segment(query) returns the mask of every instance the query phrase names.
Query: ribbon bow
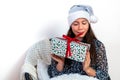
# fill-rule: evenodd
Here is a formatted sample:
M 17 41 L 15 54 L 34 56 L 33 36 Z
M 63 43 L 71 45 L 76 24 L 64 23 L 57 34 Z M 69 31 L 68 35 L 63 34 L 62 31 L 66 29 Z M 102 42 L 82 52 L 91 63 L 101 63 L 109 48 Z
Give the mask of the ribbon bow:
M 66 56 L 65 55 L 66 58 L 72 55 L 70 45 L 71 41 L 72 41 L 78 42 L 79 40 L 75 38 L 77 37 L 73 38 L 69 37 L 70 36 L 63 35 L 63 39 L 64 37 L 67 41 L 67 45 Z

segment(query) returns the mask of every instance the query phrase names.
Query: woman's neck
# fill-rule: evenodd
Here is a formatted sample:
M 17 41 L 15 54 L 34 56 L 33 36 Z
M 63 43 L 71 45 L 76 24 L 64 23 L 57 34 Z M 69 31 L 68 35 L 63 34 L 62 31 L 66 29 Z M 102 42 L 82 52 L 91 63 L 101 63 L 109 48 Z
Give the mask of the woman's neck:
M 77 37 L 79 38 L 75 38 L 81 41 L 84 39 L 80 37 Z

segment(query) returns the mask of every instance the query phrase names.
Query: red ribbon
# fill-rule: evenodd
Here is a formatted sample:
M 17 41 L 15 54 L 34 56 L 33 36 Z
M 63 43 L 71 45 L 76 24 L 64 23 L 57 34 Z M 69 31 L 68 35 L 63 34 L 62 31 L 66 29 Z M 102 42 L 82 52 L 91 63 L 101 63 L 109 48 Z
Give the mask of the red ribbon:
M 70 45 L 71 41 L 72 41 L 78 42 L 79 40 L 75 38 L 77 37 L 73 38 L 69 37 L 70 36 L 63 35 L 63 39 L 64 37 L 67 41 L 67 45 L 66 56 L 65 55 L 66 58 L 72 55 Z
M 70 45 L 71 41 L 79 42 L 81 41 L 75 38 L 79 37 L 82 33 L 81 33 L 76 36 L 77 37 L 72 38 L 68 36 L 64 35 L 63 34 L 63 39 L 64 37 L 67 41 L 67 45 L 66 56 L 65 55 L 66 58 L 72 55 Z

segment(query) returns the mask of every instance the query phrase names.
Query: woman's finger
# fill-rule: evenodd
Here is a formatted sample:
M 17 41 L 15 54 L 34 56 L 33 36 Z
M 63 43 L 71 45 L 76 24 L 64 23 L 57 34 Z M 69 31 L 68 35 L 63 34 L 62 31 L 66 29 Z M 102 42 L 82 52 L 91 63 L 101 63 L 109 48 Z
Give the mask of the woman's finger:
M 55 61 L 59 62 L 60 61 L 64 61 L 64 58 L 62 57 L 60 57 L 54 54 L 51 54 L 51 56 Z

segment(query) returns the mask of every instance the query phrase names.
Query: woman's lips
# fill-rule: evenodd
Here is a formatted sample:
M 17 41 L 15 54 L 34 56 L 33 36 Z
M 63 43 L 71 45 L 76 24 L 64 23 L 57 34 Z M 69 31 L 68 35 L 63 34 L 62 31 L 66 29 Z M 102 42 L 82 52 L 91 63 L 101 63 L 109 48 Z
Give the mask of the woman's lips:
M 77 32 L 78 35 L 83 35 L 85 33 L 83 32 Z

